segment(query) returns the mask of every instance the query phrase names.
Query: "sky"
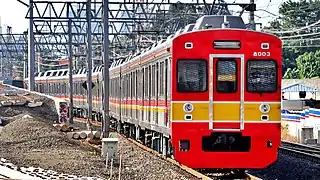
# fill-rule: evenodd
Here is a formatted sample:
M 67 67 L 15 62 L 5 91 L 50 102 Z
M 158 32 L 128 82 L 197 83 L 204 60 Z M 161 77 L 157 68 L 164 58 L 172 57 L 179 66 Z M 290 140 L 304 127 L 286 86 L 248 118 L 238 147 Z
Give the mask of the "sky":
M 12 28 L 12 32 L 15 33 L 22 33 L 28 29 L 28 21 L 25 17 L 27 12 L 27 7 L 20 3 L 16 0 L 0 0 L 0 15 L 2 27 L 2 32 L 5 33 L 6 31 L 6 26 L 11 26 Z M 278 13 L 278 8 L 280 4 L 283 0 L 255 0 L 257 7 L 258 11 L 255 12 L 256 17 L 255 18 L 256 22 L 262 23 L 263 26 L 267 24 L 270 20 L 275 18 L 276 16 L 272 15 L 269 13 L 260 10 L 258 9 L 263 9 L 277 15 Z M 249 0 L 224 0 L 229 3 L 235 2 L 240 3 L 249 2 Z M 248 13 L 244 13 L 243 18 L 244 22 L 247 23 L 248 21 Z M 236 9 L 230 7 L 230 9 L 239 10 L 241 9 L 239 8 L 234 8 Z M 28 0 L 21 0 L 27 3 L 30 1 Z

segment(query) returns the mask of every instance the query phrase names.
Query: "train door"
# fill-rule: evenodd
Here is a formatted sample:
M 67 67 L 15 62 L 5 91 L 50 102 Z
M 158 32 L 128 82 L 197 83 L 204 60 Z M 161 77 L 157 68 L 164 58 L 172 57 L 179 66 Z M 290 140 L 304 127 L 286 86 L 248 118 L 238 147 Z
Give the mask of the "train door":
M 213 54 L 210 56 L 209 69 L 209 129 L 214 130 L 218 130 L 239 131 L 244 129 L 244 64 L 244 55 L 240 54 L 229 55 L 227 54 Z

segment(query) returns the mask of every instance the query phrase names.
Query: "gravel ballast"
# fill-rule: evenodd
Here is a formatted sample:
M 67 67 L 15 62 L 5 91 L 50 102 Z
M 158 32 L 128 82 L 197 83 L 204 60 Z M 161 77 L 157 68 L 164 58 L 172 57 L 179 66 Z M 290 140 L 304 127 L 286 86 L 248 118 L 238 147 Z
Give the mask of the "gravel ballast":
M 0 133 L 0 139 L 2 143 L 0 147 L 0 157 L 10 160 L 14 164 L 18 166 L 28 167 L 32 166 L 35 167 L 39 167 L 56 171 L 60 173 L 64 173 L 79 176 L 83 176 L 100 177 L 105 178 L 107 173 L 103 171 L 104 163 L 100 157 L 94 154 L 94 150 L 87 147 L 83 146 L 78 142 L 73 140 L 69 140 L 64 133 L 60 132 L 47 122 L 37 118 L 22 118 L 14 121 L 3 127 Z
M 19 166 L 30 167 L 30 166 L 53 170 L 62 173 L 79 176 L 86 176 L 104 178 L 110 177 L 110 163 L 107 171 L 105 168 L 105 162 L 98 153 L 94 153 L 94 150 L 84 146 L 78 141 L 68 139 L 64 133 L 60 132 L 47 122 L 37 118 L 32 118 L 25 116 L 20 119 L 18 119 L 5 126 L 0 133 L 1 146 L 0 147 L 0 157 L 8 159 L 14 164 Z M 122 166 L 121 179 L 197 179 L 178 167 L 166 161 L 155 155 L 145 151 L 130 142 L 121 136 L 114 134 L 112 136 L 118 136 L 120 140 L 118 147 L 118 158 L 121 153 Z M 119 161 L 115 161 L 113 166 L 112 173 L 114 179 L 118 178 L 119 170 Z
M 265 180 L 273 180 L 277 179 L 284 180 L 292 180 L 297 179 L 314 180 L 319 179 L 320 175 L 320 166 L 314 163 L 307 160 L 294 157 L 285 154 L 279 153 L 278 159 L 276 162 L 265 169 L 259 170 L 250 170 L 249 173 Z
M 53 123 L 58 120 L 57 112 L 54 101 L 48 98 L 33 94 L 28 94 L 25 99 L 43 101 L 42 107 L 30 108 L 23 106 L 18 106 L 0 107 L 0 118 L 5 121 L 4 126 L 0 131 L 0 158 L 4 158 L 18 167 L 29 167 L 40 168 L 70 175 L 74 175 L 80 177 L 93 177 L 109 179 L 110 175 L 110 163 L 107 170 L 105 166 L 105 161 L 95 149 L 85 145 L 80 141 L 69 139 L 66 134 L 53 127 Z M 119 158 L 121 153 L 121 179 L 146 179 L 150 180 L 187 179 L 198 179 L 171 163 L 166 161 L 161 158 L 142 149 L 116 133 L 112 133 L 112 137 L 119 137 L 118 152 L 117 152 Z M 112 174 L 112 179 L 118 179 L 119 171 L 119 160 L 113 163 Z M 12 100 L 18 97 L 10 96 Z M 6 86 L 5 89 L 11 89 Z M 2 98 L 7 98 L 2 95 Z
M 123 168 L 121 174 L 122 174 L 121 179 L 137 179 L 164 180 L 168 180 L 175 179 L 173 180 L 198 179 L 192 175 L 191 175 L 178 167 L 151 153 L 147 152 L 139 147 L 130 142 L 123 137 L 115 134 L 120 140 L 119 144 L 118 155 L 119 158 L 121 153 L 122 164 Z M 115 168 L 115 175 L 119 172 L 117 168 Z

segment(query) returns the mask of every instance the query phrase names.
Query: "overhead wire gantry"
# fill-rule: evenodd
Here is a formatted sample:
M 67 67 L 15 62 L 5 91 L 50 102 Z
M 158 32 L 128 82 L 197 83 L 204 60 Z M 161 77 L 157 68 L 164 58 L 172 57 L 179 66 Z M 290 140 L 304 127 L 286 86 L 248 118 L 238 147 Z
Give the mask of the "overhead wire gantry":
M 34 90 L 35 84 L 34 79 L 36 54 L 39 68 L 41 64 L 40 59 L 44 62 L 57 63 L 57 59 L 68 55 L 69 63 L 69 72 L 73 72 L 77 68 L 85 65 L 88 70 L 87 79 L 88 103 L 88 118 L 92 120 L 92 89 L 91 85 L 92 79 L 91 74 L 92 66 L 104 64 L 102 60 L 104 56 L 112 61 L 125 58 L 141 49 L 149 47 L 154 43 L 169 36 L 188 24 L 196 22 L 194 21 L 203 15 L 222 14 L 231 14 L 228 8 L 230 5 L 243 7 L 243 10 L 252 12 L 256 10 L 256 5 L 251 1 L 248 3 L 227 3 L 222 0 L 184 0 L 177 1 L 173 0 L 109 0 L 63 1 L 51 1 L 29 0 L 28 4 L 19 0 L 29 9 L 26 18 L 30 21 L 29 30 L 21 34 L 0 34 L 0 42 L 1 56 L 15 58 L 17 62 L 24 62 L 28 59 L 28 69 L 29 89 Z M 70 84 L 70 108 L 72 109 L 72 83 Z M 107 19 L 103 20 L 103 11 L 108 11 Z M 69 73 L 69 80 L 72 82 L 72 73 Z M 5 39 L 11 37 L 10 42 Z M 106 2 L 108 6 L 102 6 Z M 105 91 L 105 97 L 109 93 Z M 27 68 L 23 68 L 24 73 Z M 70 115 L 72 119 L 72 110 Z M 51 65 L 55 67 L 58 65 Z

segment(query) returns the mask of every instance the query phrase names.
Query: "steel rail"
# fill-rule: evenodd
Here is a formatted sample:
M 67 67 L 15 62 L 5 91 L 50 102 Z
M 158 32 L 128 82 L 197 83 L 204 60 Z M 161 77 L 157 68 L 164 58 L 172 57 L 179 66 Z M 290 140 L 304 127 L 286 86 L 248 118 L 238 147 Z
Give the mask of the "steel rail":
M 281 146 L 288 147 L 293 147 L 302 148 L 310 150 L 320 151 L 320 147 L 314 147 L 307 145 L 299 143 L 292 142 L 286 141 L 281 141 Z
M 306 159 L 312 162 L 319 164 L 320 162 L 320 156 L 318 155 L 316 155 L 308 153 L 293 149 L 291 149 L 287 147 L 279 147 L 279 152 L 295 157 Z

